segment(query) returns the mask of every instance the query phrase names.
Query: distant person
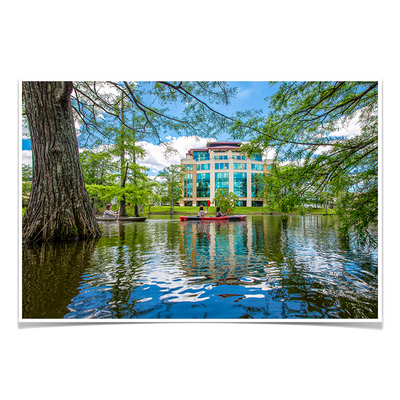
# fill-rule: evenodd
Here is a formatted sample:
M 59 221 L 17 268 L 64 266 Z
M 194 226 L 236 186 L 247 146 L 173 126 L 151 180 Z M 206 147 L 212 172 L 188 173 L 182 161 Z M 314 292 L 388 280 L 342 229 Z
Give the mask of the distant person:
M 107 204 L 105 209 L 104 214 L 103 216 L 106 217 L 117 217 L 118 215 L 118 210 L 117 212 L 113 212 L 111 209 L 111 204 Z
M 198 215 L 196 216 L 200 217 L 204 217 L 206 216 L 206 212 L 204 212 L 202 204 L 199 209 Z
M 216 217 L 221 217 L 226 216 L 227 213 L 223 214 L 222 213 L 220 210 L 220 209 L 219 205 L 216 209 Z

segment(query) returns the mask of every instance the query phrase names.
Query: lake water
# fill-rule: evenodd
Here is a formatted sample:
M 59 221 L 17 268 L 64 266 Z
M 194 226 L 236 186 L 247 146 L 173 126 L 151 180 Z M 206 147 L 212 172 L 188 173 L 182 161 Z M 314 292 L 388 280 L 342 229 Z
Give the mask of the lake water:
M 84 318 L 105 319 L 243 319 L 374 319 L 378 317 L 378 255 L 376 249 L 364 249 L 340 243 L 334 218 L 323 216 L 289 216 L 286 221 L 279 216 L 248 216 L 245 222 L 181 222 L 176 218 L 153 216 L 144 222 L 126 223 L 100 223 L 104 233 L 99 240 L 73 243 L 44 244 L 40 246 L 23 246 L 22 269 L 22 317 L 37 319 L 80 319 Z

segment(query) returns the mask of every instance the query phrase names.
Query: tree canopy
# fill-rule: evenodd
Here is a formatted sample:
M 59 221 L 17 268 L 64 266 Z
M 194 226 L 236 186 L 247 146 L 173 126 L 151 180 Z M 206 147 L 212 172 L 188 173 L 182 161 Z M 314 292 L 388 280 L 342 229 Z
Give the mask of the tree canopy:
M 342 225 L 341 231 L 343 237 L 348 237 L 349 229 L 355 228 L 358 242 L 362 244 L 374 244 L 367 227 L 378 222 L 378 82 L 280 82 L 276 93 L 266 99 L 270 108 L 270 114 L 265 118 L 242 119 L 234 128 L 234 136 L 242 138 L 246 137 L 243 126 L 251 127 L 253 133 L 246 148 L 249 153 L 272 147 L 276 153 L 275 160 L 282 165 L 290 164 L 291 168 L 275 170 L 276 178 L 279 171 L 280 185 L 293 188 L 286 195 L 303 198 L 310 190 L 314 193 L 326 192 L 328 188 L 335 194 L 338 201 L 338 212 L 341 217 Z M 351 135 L 338 135 L 338 131 L 345 130 L 349 123 L 354 120 L 358 121 L 359 133 Z
M 236 94 L 236 88 L 229 87 L 225 82 L 190 82 L 166 81 L 144 82 L 111 81 L 91 82 L 74 82 L 74 88 L 71 98 L 76 120 L 80 125 L 79 143 L 82 147 L 95 147 L 101 144 L 109 144 L 113 141 L 106 129 L 113 125 L 117 127 L 124 126 L 129 130 L 135 132 L 136 140 L 146 140 L 164 144 L 169 151 L 173 150 L 163 139 L 163 134 L 169 134 L 173 132 L 189 136 L 201 134 L 206 137 L 215 137 L 219 134 L 227 131 L 229 120 L 217 110 L 221 106 L 226 106 L 230 104 L 230 99 Z M 119 112 L 121 101 L 127 101 L 129 105 L 125 120 Z M 175 112 L 170 111 L 174 108 Z

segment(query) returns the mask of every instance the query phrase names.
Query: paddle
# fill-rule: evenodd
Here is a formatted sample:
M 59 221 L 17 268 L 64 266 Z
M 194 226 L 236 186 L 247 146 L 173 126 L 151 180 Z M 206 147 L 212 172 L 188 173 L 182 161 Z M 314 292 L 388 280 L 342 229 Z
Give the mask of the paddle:
M 120 209 L 120 205 L 119 207 L 117 221 L 117 225 L 119 223 L 119 219 Z
M 229 213 L 229 209 L 227 209 L 227 213 L 225 214 L 228 214 Z
M 209 201 L 208 199 L 207 206 L 207 211 L 208 213 L 208 209 L 211 203 L 210 199 Z

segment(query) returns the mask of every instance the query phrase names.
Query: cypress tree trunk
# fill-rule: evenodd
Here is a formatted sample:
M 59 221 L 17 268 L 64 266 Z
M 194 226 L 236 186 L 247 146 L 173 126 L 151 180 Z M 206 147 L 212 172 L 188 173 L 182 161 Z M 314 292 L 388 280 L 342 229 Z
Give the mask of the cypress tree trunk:
M 73 87 L 72 82 L 24 82 L 23 87 L 26 110 L 31 137 L 33 162 L 32 189 L 29 203 L 22 222 L 22 239 L 31 242 L 64 240 L 74 238 L 88 238 L 99 236 L 101 232 L 98 226 L 83 179 L 79 157 L 79 152 L 72 112 L 70 97 Z

